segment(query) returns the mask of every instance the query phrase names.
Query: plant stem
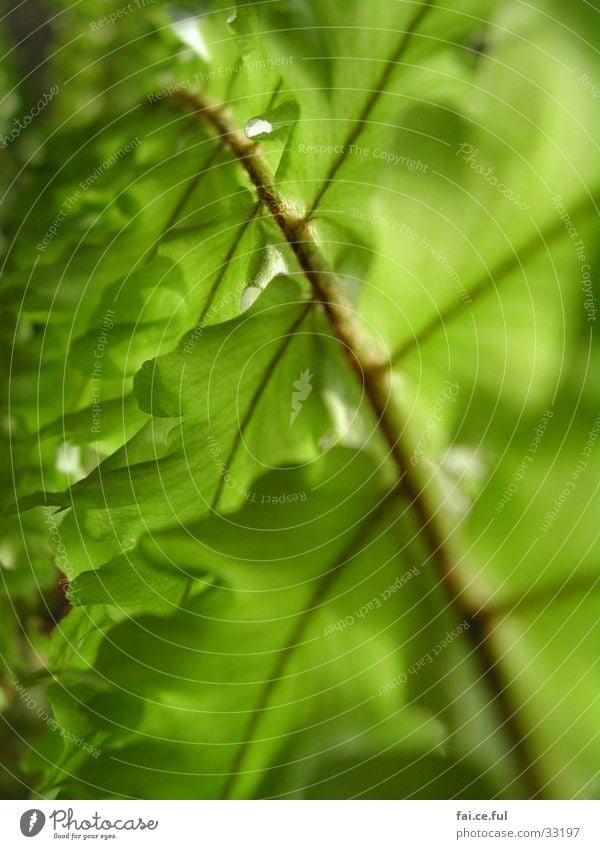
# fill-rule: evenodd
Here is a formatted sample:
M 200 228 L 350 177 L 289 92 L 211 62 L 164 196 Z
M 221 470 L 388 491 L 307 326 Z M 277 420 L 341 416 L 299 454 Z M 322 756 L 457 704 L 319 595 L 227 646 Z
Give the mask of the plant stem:
M 361 383 L 389 452 L 396 466 L 402 488 L 418 518 L 421 530 L 426 539 L 441 582 L 461 615 L 473 625 L 466 633 L 499 715 L 522 779 L 532 797 L 541 795 L 542 782 L 537 778 L 526 740 L 499 671 L 499 661 L 492 639 L 493 632 L 485 607 L 485 600 L 472 598 L 473 591 L 462 586 L 457 571 L 458 558 L 451 550 L 449 537 L 452 530 L 440 505 L 432 499 L 431 486 L 426 484 L 417 467 L 409 463 L 411 452 L 404 443 L 403 435 L 406 428 L 401 405 L 395 396 L 389 359 L 365 333 L 357 320 L 354 309 L 346 297 L 340 280 L 329 266 L 318 245 L 312 223 L 296 212 L 279 192 L 258 147 L 237 128 L 226 109 L 212 103 L 201 94 L 192 94 L 186 91 L 174 95 L 212 128 L 220 143 L 224 144 L 244 168 L 260 199 L 276 221 L 312 287 L 314 302 L 322 305 L 336 336 L 344 347 L 350 364 Z

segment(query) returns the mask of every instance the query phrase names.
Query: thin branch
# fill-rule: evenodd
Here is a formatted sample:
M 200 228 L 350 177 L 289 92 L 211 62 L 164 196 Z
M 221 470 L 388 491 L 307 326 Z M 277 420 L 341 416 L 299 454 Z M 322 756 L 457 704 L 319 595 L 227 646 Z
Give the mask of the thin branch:
M 523 779 L 532 797 L 541 795 L 541 783 L 535 775 L 524 734 L 500 676 L 499 665 L 485 613 L 485 602 L 469 598 L 456 575 L 455 558 L 451 552 L 448 538 L 450 533 L 443 511 L 433 500 L 418 471 L 409 461 L 411 454 L 402 437 L 405 427 L 401 404 L 395 399 L 389 362 L 357 322 L 353 307 L 347 299 L 339 279 L 329 266 L 319 247 L 310 222 L 296 213 L 281 195 L 257 145 L 249 140 L 236 126 L 225 109 L 213 104 L 202 95 L 179 92 L 176 97 L 212 127 L 220 142 L 224 143 L 246 171 L 260 199 L 275 219 L 312 287 L 314 303 L 321 304 L 362 386 L 398 471 L 399 481 L 415 512 L 441 581 L 457 608 L 473 625 L 466 633 L 491 693 Z

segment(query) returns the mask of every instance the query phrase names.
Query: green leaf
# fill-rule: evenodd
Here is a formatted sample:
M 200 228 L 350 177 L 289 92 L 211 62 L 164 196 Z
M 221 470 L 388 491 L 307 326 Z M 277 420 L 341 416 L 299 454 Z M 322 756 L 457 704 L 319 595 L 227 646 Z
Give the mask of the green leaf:
M 149 537 L 140 547 L 165 573 L 162 579 L 138 558 L 129 565 L 138 575 L 136 600 L 151 606 L 139 593 L 140 582 L 164 601 L 166 581 L 212 574 L 212 586 L 159 621 L 150 615 L 126 621 L 111 630 L 100 647 L 93 672 L 101 681 L 107 677 L 123 694 L 114 707 L 121 711 L 124 701 L 143 712 L 135 736 L 125 745 L 132 727 L 118 728 L 116 715 L 107 704 L 101 718 L 114 726 L 99 758 L 89 758 L 77 774 L 82 781 L 98 784 L 112 797 L 134 786 L 144 796 L 156 791 L 149 768 L 157 754 L 172 772 L 172 783 L 166 791 L 186 799 L 199 792 L 205 797 L 252 795 L 263 771 L 291 733 L 305 737 L 313 728 L 322 745 L 333 732 L 338 747 L 364 733 L 360 723 L 367 718 L 382 725 L 393 702 L 400 713 L 394 725 L 396 734 L 402 728 L 408 751 L 424 744 L 435 749 L 443 739 L 443 726 L 417 708 L 400 709 L 398 698 L 372 699 L 372 687 L 398 672 L 394 635 L 398 633 L 397 611 L 391 601 L 368 610 L 369 626 L 361 607 L 383 594 L 397 580 L 396 541 L 384 523 L 363 518 L 363 499 L 377 499 L 378 489 L 369 461 L 341 452 L 307 473 L 275 471 L 258 482 L 254 499 L 230 518 L 215 518 L 186 529 L 186 535 L 170 532 Z M 74 583 L 73 596 L 97 604 L 100 589 L 111 606 L 130 612 L 127 574 L 113 562 L 94 573 L 85 573 Z M 233 523 L 237 529 L 228 550 L 216 552 L 215 541 L 224 539 L 224 527 Z M 337 623 L 348 610 L 359 611 L 351 628 L 338 628 Z M 230 783 L 226 775 L 234 763 L 240 771 L 239 782 Z M 307 534 L 313 542 L 313 554 L 308 562 L 305 552 Z M 81 793 L 71 777 L 64 792 Z M 153 737 L 154 743 L 149 749 L 138 735 Z M 357 554 L 345 553 L 359 538 Z M 115 762 L 108 778 L 105 758 Z M 356 693 L 364 691 L 363 702 L 355 702 Z M 321 519 L 325 508 L 330 511 L 326 524 Z
M 2 289 L 7 312 L 0 339 L 10 370 L 5 400 L 5 502 L 16 502 L 1 521 L 2 653 L 22 678 L 42 667 L 57 728 L 23 734 L 37 794 L 54 798 L 391 797 L 441 798 L 588 797 L 595 794 L 594 671 L 596 405 L 590 373 L 598 358 L 592 273 L 597 253 L 596 172 L 592 11 L 580 3 L 550 14 L 539 5 L 468 0 L 451 9 L 435 2 L 334 4 L 219 2 L 150 7 L 113 26 L 99 25 L 93 4 L 65 5 L 49 67 L 62 92 L 17 152 L 6 147 L 7 173 L 19 176 L 9 194 Z M 6 710 L 20 714 L 13 694 Z

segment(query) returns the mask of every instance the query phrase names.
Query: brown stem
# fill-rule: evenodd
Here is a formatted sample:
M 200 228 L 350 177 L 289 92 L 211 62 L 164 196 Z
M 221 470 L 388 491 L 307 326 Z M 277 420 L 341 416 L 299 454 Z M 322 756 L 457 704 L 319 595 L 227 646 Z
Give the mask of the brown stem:
M 474 656 L 478 659 L 483 679 L 487 682 L 523 780 L 531 796 L 540 796 L 541 783 L 535 775 L 526 740 L 499 673 L 499 662 L 485 619 L 485 601 L 469 597 L 473 593 L 462 587 L 457 575 L 456 558 L 450 551 L 449 529 L 442 509 L 431 500 L 430 487 L 426 487 L 418 469 L 409 462 L 411 453 L 404 444 L 405 425 L 401 406 L 394 397 L 389 360 L 366 335 L 345 295 L 341 282 L 322 254 L 309 221 L 296 213 L 275 186 L 274 178 L 262 157 L 259 147 L 240 131 L 224 108 L 214 105 L 201 94 L 192 94 L 186 91 L 174 96 L 210 125 L 217 136 L 244 168 L 260 199 L 275 219 L 312 287 L 315 302 L 322 305 L 336 336 L 343 345 L 352 368 L 358 376 L 397 469 L 402 486 L 418 518 L 442 584 L 462 615 L 478 626 L 466 630 Z

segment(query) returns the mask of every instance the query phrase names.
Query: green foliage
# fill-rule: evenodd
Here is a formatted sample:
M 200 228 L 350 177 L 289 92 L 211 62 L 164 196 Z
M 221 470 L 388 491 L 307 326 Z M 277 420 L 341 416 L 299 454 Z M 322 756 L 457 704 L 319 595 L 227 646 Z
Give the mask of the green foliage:
M 599 361 L 591 273 L 597 256 L 597 113 L 589 87 L 595 56 L 587 4 L 552 5 L 466 0 L 450 10 L 431 3 L 212 2 L 201 7 L 153 3 L 110 19 L 121 7 L 112 2 L 62 4 L 45 68 L 59 94 L 6 148 L 2 344 L 6 356 L 4 512 L 0 522 L 3 793 L 61 798 L 593 797 L 597 792 L 594 712 L 598 551 L 594 519 L 599 424 L 591 376 Z M 4 126 L 27 111 L 25 88 L 18 86 L 0 116 Z M 20 71 L 6 60 L 1 79 L 16 80 Z M 23 692 L 52 717 L 41 721 Z

